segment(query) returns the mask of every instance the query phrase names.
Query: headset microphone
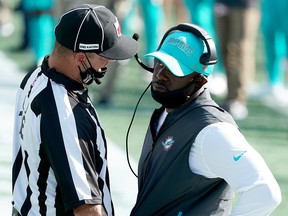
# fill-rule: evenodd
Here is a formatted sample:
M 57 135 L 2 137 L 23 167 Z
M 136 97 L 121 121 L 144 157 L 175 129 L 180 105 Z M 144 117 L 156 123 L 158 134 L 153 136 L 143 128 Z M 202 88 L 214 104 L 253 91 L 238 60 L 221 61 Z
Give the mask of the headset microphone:
M 138 56 L 138 54 L 137 52 L 134 56 L 139 65 L 144 69 L 152 73 L 153 73 L 154 70 L 155 69 L 147 66 L 142 62 Z M 132 37 L 134 39 L 135 39 L 137 42 L 139 38 L 139 34 L 135 33 L 134 33 Z
M 128 145 L 129 147 L 128 141 L 130 130 L 132 126 L 136 113 L 138 106 L 139 105 L 142 98 L 150 87 L 151 85 L 151 81 L 149 84 L 141 95 L 137 102 L 129 125 L 128 128 L 126 135 L 126 156 L 129 167 L 131 171 L 137 179 L 138 177 L 138 176 L 134 171 L 131 165 L 129 157 L 129 150 Z M 139 64 L 141 67 L 150 72 L 153 73 L 154 69 L 147 66 L 143 63 L 142 62 L 139 58 L 137 52 L 134 56 L 136 60 Z M 139 36 L 137 33 L 134 33 L 133 38 L 134 39 L 138 42 Z

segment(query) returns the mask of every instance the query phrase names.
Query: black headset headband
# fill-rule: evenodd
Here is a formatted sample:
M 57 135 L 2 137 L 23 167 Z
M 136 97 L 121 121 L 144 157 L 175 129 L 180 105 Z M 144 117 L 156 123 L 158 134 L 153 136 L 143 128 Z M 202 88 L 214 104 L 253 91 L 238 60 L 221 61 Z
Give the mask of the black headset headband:
M 200 63 L 204 65 L 212 65 L 217 63 L 217 56 L 215 44 L 211 37 L 210 36 L 205 30 L 198 26 L 193 24 L 187 23 L 181 23 L 176 26 L 169 29 L 164 35 L 161 41 L 157 50 L 161 49 L 160 48 L 167 36 L 173 32 L 178 30 L 179 31 L 189 32 L 195 35 L 203 40 L 207 48 L 207 53 L 203 53 L 200 58 Z

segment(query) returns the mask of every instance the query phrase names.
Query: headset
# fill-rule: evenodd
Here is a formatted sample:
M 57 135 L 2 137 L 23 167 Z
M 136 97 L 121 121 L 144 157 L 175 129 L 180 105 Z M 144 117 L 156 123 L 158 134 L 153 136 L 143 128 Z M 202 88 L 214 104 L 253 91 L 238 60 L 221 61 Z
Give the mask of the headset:
M 162 38 L 158 47 L 157 50 L 158 51 L 169 34 L 176 31 L 180 31 L 189 32 L 195 35 L 204 41 L 205 44 L 207 49 L 207 53 L 203 53 L 200 58 L 199 60 L 201 64 L 206 65 L 212 65 L 217 63 L 217 53 L 214 41 L 212 39 L 208 33 L 202 28 L 201 27 L 194 24 L 188 23 L 181 23 L 171 28 L 166 32 Z M 154 69 L 145 65 L 140 59 L 137 52 L 134 57 L 140 66 L 146 70 L 153 73 Z M 139 36 L 136 32 L 133 36 L 133 37 L 137 42 L 139 38 Z

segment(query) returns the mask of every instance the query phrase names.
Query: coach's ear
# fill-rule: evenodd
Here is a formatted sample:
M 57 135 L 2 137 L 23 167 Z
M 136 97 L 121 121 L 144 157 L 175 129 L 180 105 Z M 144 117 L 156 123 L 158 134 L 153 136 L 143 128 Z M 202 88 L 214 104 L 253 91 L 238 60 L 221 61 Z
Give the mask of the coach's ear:
M 207 78 L 202 74 L 198 74 L 194 79 L 194 83 L 195 87 L 200 89 L 202 86 L 208 82 Z

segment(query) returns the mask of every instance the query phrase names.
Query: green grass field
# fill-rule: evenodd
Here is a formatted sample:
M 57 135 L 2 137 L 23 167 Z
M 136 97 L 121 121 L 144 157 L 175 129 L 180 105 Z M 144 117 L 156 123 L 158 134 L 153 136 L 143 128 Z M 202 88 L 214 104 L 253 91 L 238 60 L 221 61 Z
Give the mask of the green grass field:
M 249 114 L 248 118 L 237 122 L 246 138 L 257 151 L 263 156 L 276 178 L 281 188 L 283 200 L 279 207 L 274 211 L 273 216 L 283 216 L 287 215 L 288 209 L 288 172 L 285 162 L 288 156 L 288 108 L 280 110 L 270 108 L 257 101 L 250 100 L 248 104 L 249 110 Z M 136 103 L 141 94 L 148 84 L 144 79 L 145 73 L 136 63 L 133 58 L 128 65 L 123 67 L 123 71 L 119 72 L 116 84 L 116 91 L 114 95 L 114 103 L 110 106 L 101 106 L 97 104 L 98 94 L 99 90 L 103 85 L 90 87 L 90 91 L 106 132 L 106 136 L 125 150 L 125 140 L 126 134 L 133 112 Z M 137 161 L 139 156 L 146 129 L 149 121 L 150 115 L 154 108 L 159 106 L 150 98 L 150 92 L 148 91 L 143 98 L 139 106 L 129 137 L 129 149 L 130 157 Z M 13 52 L 9 49 L 18 45 L 20 41 L 20 34 L 22 30 L 20 18 L 16 16 L 16 31 L 10 38 L 1 38 L 0 43 L 0 50 L 5 53 L 19 65 L 24 71 L 31 66 L 32 57 L 30 52 Z M 257 63 L 258 68 L 256 79 L 258 80 L 265 79 L 263 65 L 263 58 L 260 42 Z M 216 101 L 221 102 L 222 98 L 215 98 Z M 105 77 L 102 83 L 105 84 Z

